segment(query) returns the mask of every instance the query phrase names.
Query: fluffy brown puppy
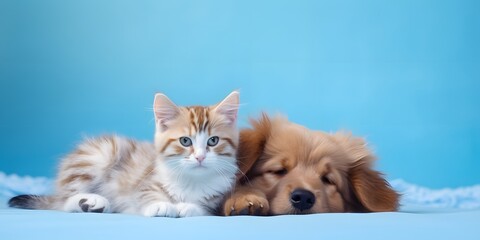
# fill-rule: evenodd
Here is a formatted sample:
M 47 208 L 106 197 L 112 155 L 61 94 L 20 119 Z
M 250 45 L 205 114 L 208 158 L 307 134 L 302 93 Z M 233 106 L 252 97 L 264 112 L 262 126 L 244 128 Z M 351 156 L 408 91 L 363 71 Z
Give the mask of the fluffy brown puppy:
M 280 117 L 270 119 L 265 113 L 260 119 L 251 121 L 253 128 L 242 130 L 240 136 L 240 145 L 238 151 L 238 162 L 242 173 L 231 196 L 226 199 L 223 209 L 224 215 L 268 215 L 301 214 L 336 212 L 370 212 L 393 211 L 397 209 L 399 196 L 384 179 L 380 173 L 372 169 L 372 162 L 376 159 L 371 151 L 367 148 L 364 140 L 343 132 L 332 134 L 310 130 Z

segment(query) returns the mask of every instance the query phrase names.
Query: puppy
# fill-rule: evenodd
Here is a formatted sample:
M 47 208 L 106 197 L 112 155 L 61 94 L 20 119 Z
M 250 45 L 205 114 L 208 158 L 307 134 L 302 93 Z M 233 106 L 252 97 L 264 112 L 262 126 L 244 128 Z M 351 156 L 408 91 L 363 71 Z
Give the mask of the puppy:
M 225 215 L 268 215 L 301 214 L 339 212 L 372 212 L 393 211 L 397 209 L 399 196 L 384 179 L 381 173 L 371 169 L 375 157 L 367 147 L 364 140 L 342 132 L 333 134 L 311 130 L 279 117 L 271 119 L 265 114 L 259 119 L 251 121 L 253 128 L 242 130 L 240 136 L 240 143 L 238 151 L 238 160 L 241 173 L 238 177 L 237 185 L 231 196 L 224 202 L 223 211 Z

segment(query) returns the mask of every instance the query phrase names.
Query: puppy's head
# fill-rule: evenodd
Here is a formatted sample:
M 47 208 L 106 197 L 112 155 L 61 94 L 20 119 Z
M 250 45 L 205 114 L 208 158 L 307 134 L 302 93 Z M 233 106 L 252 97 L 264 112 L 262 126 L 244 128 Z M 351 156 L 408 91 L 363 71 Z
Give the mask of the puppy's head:
M 374 157 L 363 140 L 344 133 L 328 134 L 323 132 L 310 130 L 281 118 L 270 119 L 265 114 L 259 121 L 252 121 L 252 129 L 242 130 L 240 138 L 240 147 L 238 153 L 239 166 L 244 175 L 239 177 L 242 184 L 249 185 L 264 192 L 270 202 L 270 211 L 272 215 L 289 214 L 300 214 L 334 212 L 366 212 L 393 211 L 397 209 L 398 203 L 398 194 L 392 190 L 380 173 L 371 169 Z

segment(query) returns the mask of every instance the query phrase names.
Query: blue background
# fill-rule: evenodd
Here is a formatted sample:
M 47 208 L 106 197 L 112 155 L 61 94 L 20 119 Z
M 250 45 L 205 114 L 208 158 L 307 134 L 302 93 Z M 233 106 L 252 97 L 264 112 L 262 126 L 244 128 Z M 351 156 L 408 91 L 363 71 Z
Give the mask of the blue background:
M 311 128 L 332 131 L 347 129 L 358 135 L 366 137 L 379 157 L 377 168 L 385 172 L 389 179 L 402 178 L 408 181 L 432 187 L 452 187 L 480 183 L 480 44 L 480 1 L 438 1 L 432 0 L 352 1 L 130 1 L 0 0 L 0 171 L 25 175 L 54 177 L 59 157 L 69 152 L 82 137 L 114 132 L 145 140 L 152 139 L 154 124 L 151 108 L 154 92 L 164 92 L 180 105 L 215 103 L 235 88 L 241 91 L 240 125 L 246 126 L 248 116 L 257 116 L 260 110 L 288 115 L 289 119 Z

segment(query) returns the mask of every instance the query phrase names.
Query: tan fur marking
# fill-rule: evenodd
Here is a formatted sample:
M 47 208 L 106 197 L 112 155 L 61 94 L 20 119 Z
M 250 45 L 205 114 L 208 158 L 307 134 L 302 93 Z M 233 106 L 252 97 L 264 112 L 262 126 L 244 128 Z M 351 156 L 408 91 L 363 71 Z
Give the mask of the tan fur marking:
M 118 159 L 114 165 L 113 167 L 128 169 L 128 167 L 133 168 L 132 155 L 134 152 L 134 150 L 133 149 L 129 149 L 127 152 L 127 154 L 120 154 L 116 159 Z
M 86 155 L 90 154 L 90 153 L 81 148 L 77 148 L 72 154 L 73 155 Z
M 195 130 L 196 133 L 198 130 L 197 126 L 195 122 L 195 116 L 193 108 L 188 109 L 190 110 L 190 121 L 191 127 L 192 125 Z
M 129 139 L 128 141 L 130 145 L 130 150 L 131 152 L 135 152 L 137 148 L 137 146 L 135 142 L 133 140 Z
M 210 118 L 209 113 L 209 109 L 205 108 L 204 107 L 205 117 L 206 119 L 203 125 L 202 131 L 205 132 L 210 124 L 208 123 L 210 123 L 209 118 Z
M 112 147 L 112 153 L 111 153 L 112 155 L 110 156 L 115 156 L 117 152 L 118 148 L 117 150 L 117 145 L 115 139 L 113 138 L 107 137 L 109 138 L 105 137 L 105 141 L 107 141 L 111 143 Z
M 189 108 L 190 114 L 190 122 L 193 127 L 194 127 L 196 132 L 198 132 L 205 131 L 207 127 L 208 123 L 208 108 L 203 107 L 199 106 L 194 106 Z
M 226 147 L 228 147 L 226 146 L 231 144 L 227 142 L 226 142 L 224 143 L 223 143 L 213 148 L 215 153 L 216 153 L 221 156 L 225 156 L 232 157 L 233 155 L 233 154 L 228 152 L 224 152 Z
M 227 141 L 229 145 L 230 144 L 232 148 L 236 148 L 236 146 L 232 139 L 227 137 L 222 138 L 221 139 L 226 141 L 226 143 Z
M 207 129 L 209 125 L 209 120 L 207 119 L 202 129 L 203 132 L 207 131 Z
M 169 145 L 173 142 L 177 140 L 178 139 L 171 138 L 167 140 L 167 141 L 163 146 L 160 151 L 161 153 L 165 152 L 165 151 Z
M 197 119 L 197 124 L 199 131 L 202 131 L 202 129 L 205 119 L 205 111 L 203 107 L 199 107 L 195 109 L 196 111 L 197 116 L 198 120 Z
M 178 155 L 182 154 L 185 150 L 183 147 L 179 146 L 177 146 L 177 145 L 173 147 L 176 154 Z
M 213 148 L 214 152 L 218 153 L 216 154 L 223 152 L 225 150 L 227 143 L 223 143 Z
M 140 185 L 150 176 L 154 174 L 155 167 L 154 164 L 150 164 L 143 172 L 142 175 L 134 185 L 134 186 L 138 187 Z
M 61 181 L 61 185 L 66 185 L 76 180 L 85 181 L 90 181 L 94 178 L 90 175 L 86 174 L 74 174 L 72 175 L 71 175 Z
M 80 162 L 75 162 L 71 164 L 66 166 L 65 169 L 65 170 L 73 168 L 84 168 L 93 166 L 94 165 L 90 162 L 82 161 L 78 161 Z

